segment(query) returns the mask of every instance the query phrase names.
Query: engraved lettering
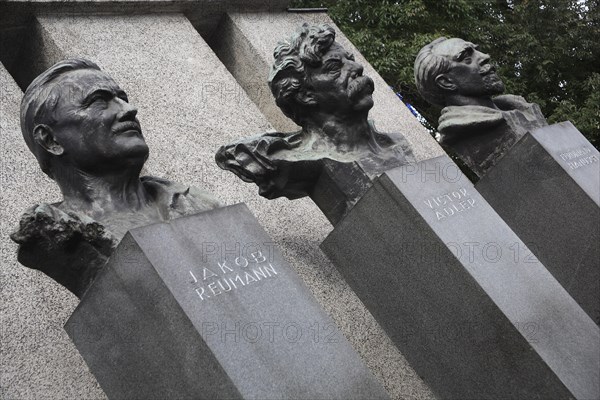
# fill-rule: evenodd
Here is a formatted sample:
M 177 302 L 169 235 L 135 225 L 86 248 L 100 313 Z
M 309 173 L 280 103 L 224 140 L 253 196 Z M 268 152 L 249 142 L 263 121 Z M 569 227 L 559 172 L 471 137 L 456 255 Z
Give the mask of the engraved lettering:
M 242 268 L 244 268 L 248 266 L 248 260 L 244 257 L 236 257 L 235 261 L 236 265 Z
M 220 280 L 217 281 L 222 291 L 225 292 L 231 291 L 233 289 L 231 285 L 228 281 L 227 279 L 223 279 L 222 281 Z M 227 289 L 224 285 L 223 282 L 227 284 Z
M 252 271 L 254 274 L 257 280 L 261 280 L 261 278 L 260 278 L 262 275 L 262 278 L 267 278 L 266 274 L 263 271 L 261 267 L 259 267 L 258 270 L 254 269 Z
M 599 162 L 599 158 L 594 154 L 589 155 L 592 151 L 592 149 L 584 145 L 583 147 L 572 149 L 559 154 L 559 157 L 564 161 L 566 161 L 566 165 L 573 170 Z
M 251 283 L 253 282 L 257 282 L 257 279 L 250 274 L 251 273 L 245 272 L 246 285 Z
M 238 281 L 238 279 L 242 286 L 246 285 L 245 284 L 244 281 L 242 279 L 239 275 L 239 274 L 233 279 L 236 281 Z
M 196 292 L 199 296 L 201 300 L 204 300 L 204 297 L 202 296 L 206 296 L 206 298 L 209 298 L 209 296 L 204 294 L 205 291 L 203 287 L 200 287 L 195 290 Z
M 208 288 L 212 291 L 213 295 L 215 295 L 215 296 L 222 293 L 216 286 L 216 282 L 212 282 L 208 284 Z
M 457 214 L 475 207 L 475 200 L 471 197 L 466 188 L 462 187 L 444 194 L 433 196 L 427 199 L 423 200 L 428 207 L 433 210 L 438 221 L 440 221 Z
M 263 255 L 261 251 L 259 251 L 255 253 L 251 253 L 251 257 L 252 257 L 254 262 L 259 263 L 265 262 L 266 261 L 266 257 Z
M 248 259 L 241 256 L 234 258 L 224 259 L 217 263 L 219 269 L 208 267 L 198 267 L 202 269 L 202 279 L 197 278 L 198 271 L 187 270 L 193 281 L 191 281 L 187 278 L 188 282 L 193 285 L 192 289 L 196 292 L 201 301 L 219 296 L 224 293 L 230 292 L 241 289 L 249 284 L 276 277 L 278 273 L 275 268 L 268 260 L 267 254 L 261 250 L 256 250 L 256 246 L 254 246 L 254 252 L 249 254 Z M 252 263 L 252 268 L 247 267 Z
M 229 283 L 233 286 L 234 289 L 237 289 L 237 286 L 234 281 L 235 280 L 229 279 Z
M 266 266 L 263 267 L 266 272 L 269 276 L 270 277 L 272 276 L 271 273 L 274 275 L 277 275 L 277 273 L 275 269 L 271 264 L 272 263 L 268 263 L 268 267 Z
M 214 273 L 214 272 L 207 268 L 203 268 L 203 280 L 207 280 L 207 278 L 215 276 L 219 276 L 218 275 Z
M 234 272 L 232 271 L 234 270 L 226 265 L 226 261 L 222 262 L 224 263 L 220 263 L 219 261 L 218 265 L 220 268 L 223 274 L 227 273 L 226 272 L 225 269 L 226 269 L 230 272 Z

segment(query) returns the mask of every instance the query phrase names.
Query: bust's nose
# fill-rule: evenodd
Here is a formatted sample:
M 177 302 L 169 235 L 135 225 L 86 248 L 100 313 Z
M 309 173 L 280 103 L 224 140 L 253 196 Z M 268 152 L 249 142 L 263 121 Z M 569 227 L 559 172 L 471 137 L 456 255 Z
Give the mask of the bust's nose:
M 119 98 L 115 99 L 120 103 L 121 109 L 117 116 L 117 120 L 120 122 L 127 121 L 135 121 L 136 116 L 138 112 L 137 108 L 129 103 Z
M 351 72 L 350 74 L 352 79 L 354 79 L 358 77 L 363 75 L 363 73 L 364 69 L 362 65 L 356 62 L 352 61 L 350 61 L 351 63 Z
M 491 58 L 490 57 L 487 53 L 485 53 L 479 52 L 479 65 L 482 66 L 489 63 Z

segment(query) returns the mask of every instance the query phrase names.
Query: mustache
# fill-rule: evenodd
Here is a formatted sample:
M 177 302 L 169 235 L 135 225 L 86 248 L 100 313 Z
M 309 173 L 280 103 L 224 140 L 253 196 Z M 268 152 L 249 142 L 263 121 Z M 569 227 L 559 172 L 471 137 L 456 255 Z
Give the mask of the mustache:
M 496 69 L 495 65 L 491 64 L 486 64 L 481 67 L 480 72 L 479 70 L 480 75 L 486 75 L 497 72 L 496 71 Z
M 359 76 L 351 81 L 348 86 L 349 95 L 350 99 L 354 99 L 360 95 L 369 95 L 373 93 L 375 88 L 374 87 L 374 81 L 370 77 L 366 76 Z
M 141 133 L 141 127 L 138 121 L 125 121 L 119 123 L 112 129 L 112 133 L 117 134 L 132 130 L 134 130 L 140 133 Z

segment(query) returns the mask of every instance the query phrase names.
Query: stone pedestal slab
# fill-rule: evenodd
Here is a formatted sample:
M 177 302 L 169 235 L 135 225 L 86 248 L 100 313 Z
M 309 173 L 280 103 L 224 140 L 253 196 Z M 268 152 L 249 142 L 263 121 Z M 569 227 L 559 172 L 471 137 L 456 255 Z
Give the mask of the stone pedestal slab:
M 360 298 L 415 369 L 441 398 L 597 398 L 600 394 L 600 330 L 592 320 L 475 189 L 447 155 L 389 171 L 383 175 L 323 242 L 322 247 Z
M 477 189 L 536 255 L 563 286 L 593 319 L 600 325 L 600 154 L 569 121 L 542 128 L 526 134 L 476 185 Z
M 313 297 L 244 204 L 240 204 L 131 230 L 124 238 L 104 269 L 87 292 L 65 327 L 109 398 L 180 399 L 315 399 L 384 399 L 388 396 Z

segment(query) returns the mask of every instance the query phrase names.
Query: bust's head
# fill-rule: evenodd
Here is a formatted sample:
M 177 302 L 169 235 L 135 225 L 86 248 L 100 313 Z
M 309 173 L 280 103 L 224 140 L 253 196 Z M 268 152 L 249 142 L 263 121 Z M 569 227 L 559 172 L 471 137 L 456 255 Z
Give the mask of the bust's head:
M 490 62 L 490 56 L 479 51 L 477 45 L 458 38 L 449 39 L 442 37 L 435 40 L 422 48 L 416 57 L 414 69 L 416 85 L 420 93 L 429 103 L 441 106 L 454 105 L 456 98 L 489 98 L 493 95 L 501 94 L 504 90 L 504 85 L 496 73 L 496 69 Z
M 274 52 L 275 59 L 269 79 L 269 85 L 277 103 L 281 110 L 298 125 L 305 126 L 314 110 L 339 116 L 352 115 L 361 112 L 367 114 L 373 105 L 372 94 L 374 90 L 374 83 L 369 77 L 363 76 L 363 67 L 355 61 L 354 56 L 335 41 L 335 30 L 328 25 L 312 26 L 304 24 L 300 30 L 287 40 L 279 43 Z
M 21 105 L 21 127 L 24 138 L 29 148 L 36 157 L 43 172 L 56 181 L 60 181 L 76 170 L 92 176 L 98 176 L 115 171 L 127 169 L 141 169 L 149 152 L 136 117 L 137 109 L 129 104 L 127 96 L 117 83 L 106 74 L 93 62 L 83 59 L 72 59 L 59 62 L 38 76 L 26 90 Z

